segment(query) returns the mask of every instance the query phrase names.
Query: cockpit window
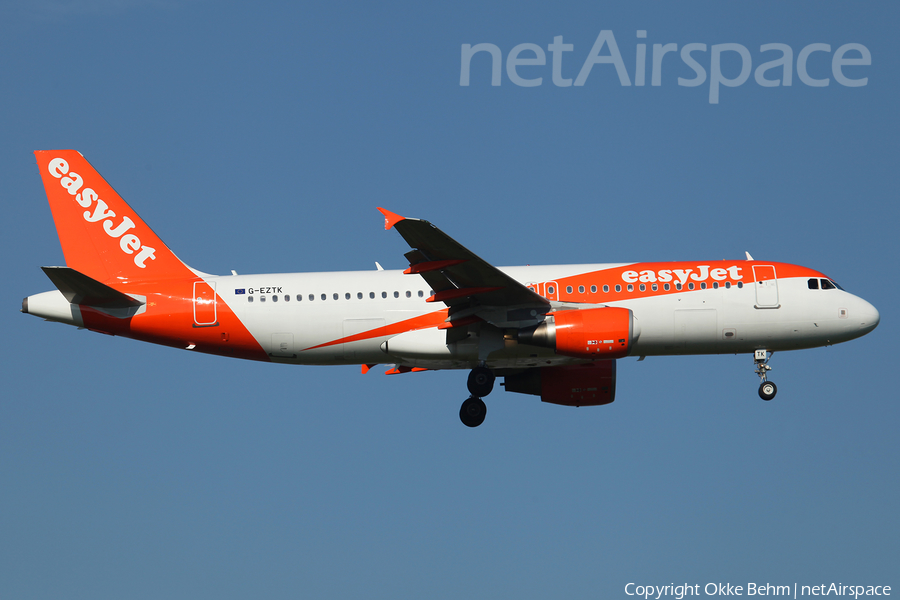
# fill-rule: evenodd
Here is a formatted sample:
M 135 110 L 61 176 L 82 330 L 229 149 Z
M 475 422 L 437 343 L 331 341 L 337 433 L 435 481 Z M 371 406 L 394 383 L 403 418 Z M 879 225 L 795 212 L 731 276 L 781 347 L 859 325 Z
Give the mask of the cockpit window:
M 822 279 L 821 282 L 821 289 L 825 290 L 832 289 L 836 289 L 836 287 L 830 280 L 826 279 Z
M 814 278 L 810 278 L 808 281 L 808 288 L 811 290 L 815 290 L 819 289 L 819 284 L 818 279 Z

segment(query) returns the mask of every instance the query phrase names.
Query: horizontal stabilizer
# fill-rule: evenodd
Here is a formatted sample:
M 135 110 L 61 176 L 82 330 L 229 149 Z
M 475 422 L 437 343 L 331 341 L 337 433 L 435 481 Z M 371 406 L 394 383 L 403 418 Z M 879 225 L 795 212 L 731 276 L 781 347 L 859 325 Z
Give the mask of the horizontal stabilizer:
M 142 302 L 89 277 L 69 267 L 41 267 L 54 284 L 70 303 L 107 309 L 130 308 L 141 306 Z

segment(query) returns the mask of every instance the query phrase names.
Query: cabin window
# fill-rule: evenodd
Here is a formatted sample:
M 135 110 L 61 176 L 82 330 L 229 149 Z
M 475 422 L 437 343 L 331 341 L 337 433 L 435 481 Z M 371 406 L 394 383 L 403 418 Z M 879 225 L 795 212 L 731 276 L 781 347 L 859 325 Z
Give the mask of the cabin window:
M 642 283 L 639 287 L 640 291 L 646 291 L 646 285 Z
M 419 290 L 417 294 L 419 298 L 425 297 L 424 296 L 424 292 L 421 290 Z
M 388 292 L 384 291 L 382 293 L 382 298 L 385 299 L 387 298 L 387 293 Z
M 634 290 L 634 288 L 633 284 L 628 284 L 627 289 L 630 292 Z
M 578 289 L 579 293 L 583 293 L 585 292 L 585 288 L 582 284 L 582 286 L 579 286 Z
M 707 289 L 707 284 L 706 282 L 702 282 L 701 285 L 701 289 Z
M 676 283 L 675 286 L 676 290 L 681 291 L 682 289 L 682 284 L 680 283 Z
M 732 288 L 731 287 L 731 283 L 730 282 L 726 282 L 725 284 L 725 288 L 728 289 Z
M 547 293 L 552 295 L 553 294 L 555 293 L 555 288 L 552 286 L 548 286 L 547 289 Z
M 250 295 L 249 297 L 248 295 L 248 302 L 254 302 L 254 296 Z
M 322 293 L 321 296 L 321 300 L 325 301 L 326 299 L 327 301 L 327 295 L 324 293 Z
M 347 300 L 351 299 L 351 295 L 348 291 L 346 294 L 345 292 L 345 299 Z
M 743 286 L 743 284 L 740 280 L 737 284 L 737 286 L 740 290 Z
M 719 287 L 719 286 L 718 282 L 713 282 L 713 289 L 718 289 Z
M 372 299 L 376 298 L 375 297 L 375 293 L 374 292 L 370 292 L 369 294 L 369 298 Z
M 406 291 L 405 294 L 407 298 L 410 298 L 412 296 L 411 291 Z
M 669 283 L 665 283 L 664 285 L 664 289 L 665 291 L 669 291 L 670 289 L 670 285 Z
M 654 283 L 650 285 L 652 286 L 651 287 L 652 291 L 657 291 L 658 289 L 658 284 Z
M 604 285 L 603 287 L 603 291 L 604 293 L 608 293 L 609 291 L 609 287 L 608 285 Z
M 592 285 L 590 288 L 591 293 L 596 293 L 597 291 L 597 287 L 596 285 Z
M 266 300 L 266 296 L 260 296 L 260 302 L 265 302 Z
M 394 291 L 393 293 L 393 297 L 395 298 L 399 298 L 399 293 L 398 291 Z
M 615 291 L 617 292 L 621 292 L 622 289 L 620 284 L 617 284 L 615 287 Z
M 573 287 L 571 286 L 567 286 L 566 289 L 566 293 L 571 294 L 573 291 Z
M 274 302 L 278 302 L 278 297 L 277 295 L 273 295 L 272 300 Z
M 359 299 L 363 299 L 363 294 L 362 292 L 358 292 L 357 294 L 357 298 Z

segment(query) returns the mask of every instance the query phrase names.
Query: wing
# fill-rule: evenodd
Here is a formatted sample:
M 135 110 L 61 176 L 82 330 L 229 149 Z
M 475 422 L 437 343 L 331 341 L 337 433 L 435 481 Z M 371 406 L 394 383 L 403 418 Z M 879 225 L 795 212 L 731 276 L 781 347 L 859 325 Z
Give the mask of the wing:
M 479 257 L 427 221 L 402 217 L 382 208 L 377 208 L 385 217 L 385 229 L 395 228 L 413 250 L 405 254 L 410 266 L 403 273 L 421 275 L 434 292 L 427 302 L 442 302 L 450 308 L 448 321 L 442 328 L 448 328 L 484 320 L 500 327 L 518 326 L 522 323 L 538 320 L 551 309 L 549 301 Z

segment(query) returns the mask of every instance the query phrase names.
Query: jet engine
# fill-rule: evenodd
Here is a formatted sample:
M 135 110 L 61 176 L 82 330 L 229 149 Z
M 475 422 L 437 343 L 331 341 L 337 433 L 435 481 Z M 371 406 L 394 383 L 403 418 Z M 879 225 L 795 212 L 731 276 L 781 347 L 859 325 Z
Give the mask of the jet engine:
M 569 406 L 592 406 L 608 404 L 614 401 L 616 388 L 616 360 L 601 360 L 600 361 L 579 365 L 533 368 L 505 377 L 504 386 L 506 391 L 540 396 L 543 402 Z
M 602 307 L 589 309 L 560 311 L 549 313 L 543 322 L 535 326 L 520 330 L 518 336 L 518 343 L 551 348 L 562 355 L 595 360 L 620 358 L 628 355 L 640 334 L 640 327 L 631 310 L 618 307 Z

